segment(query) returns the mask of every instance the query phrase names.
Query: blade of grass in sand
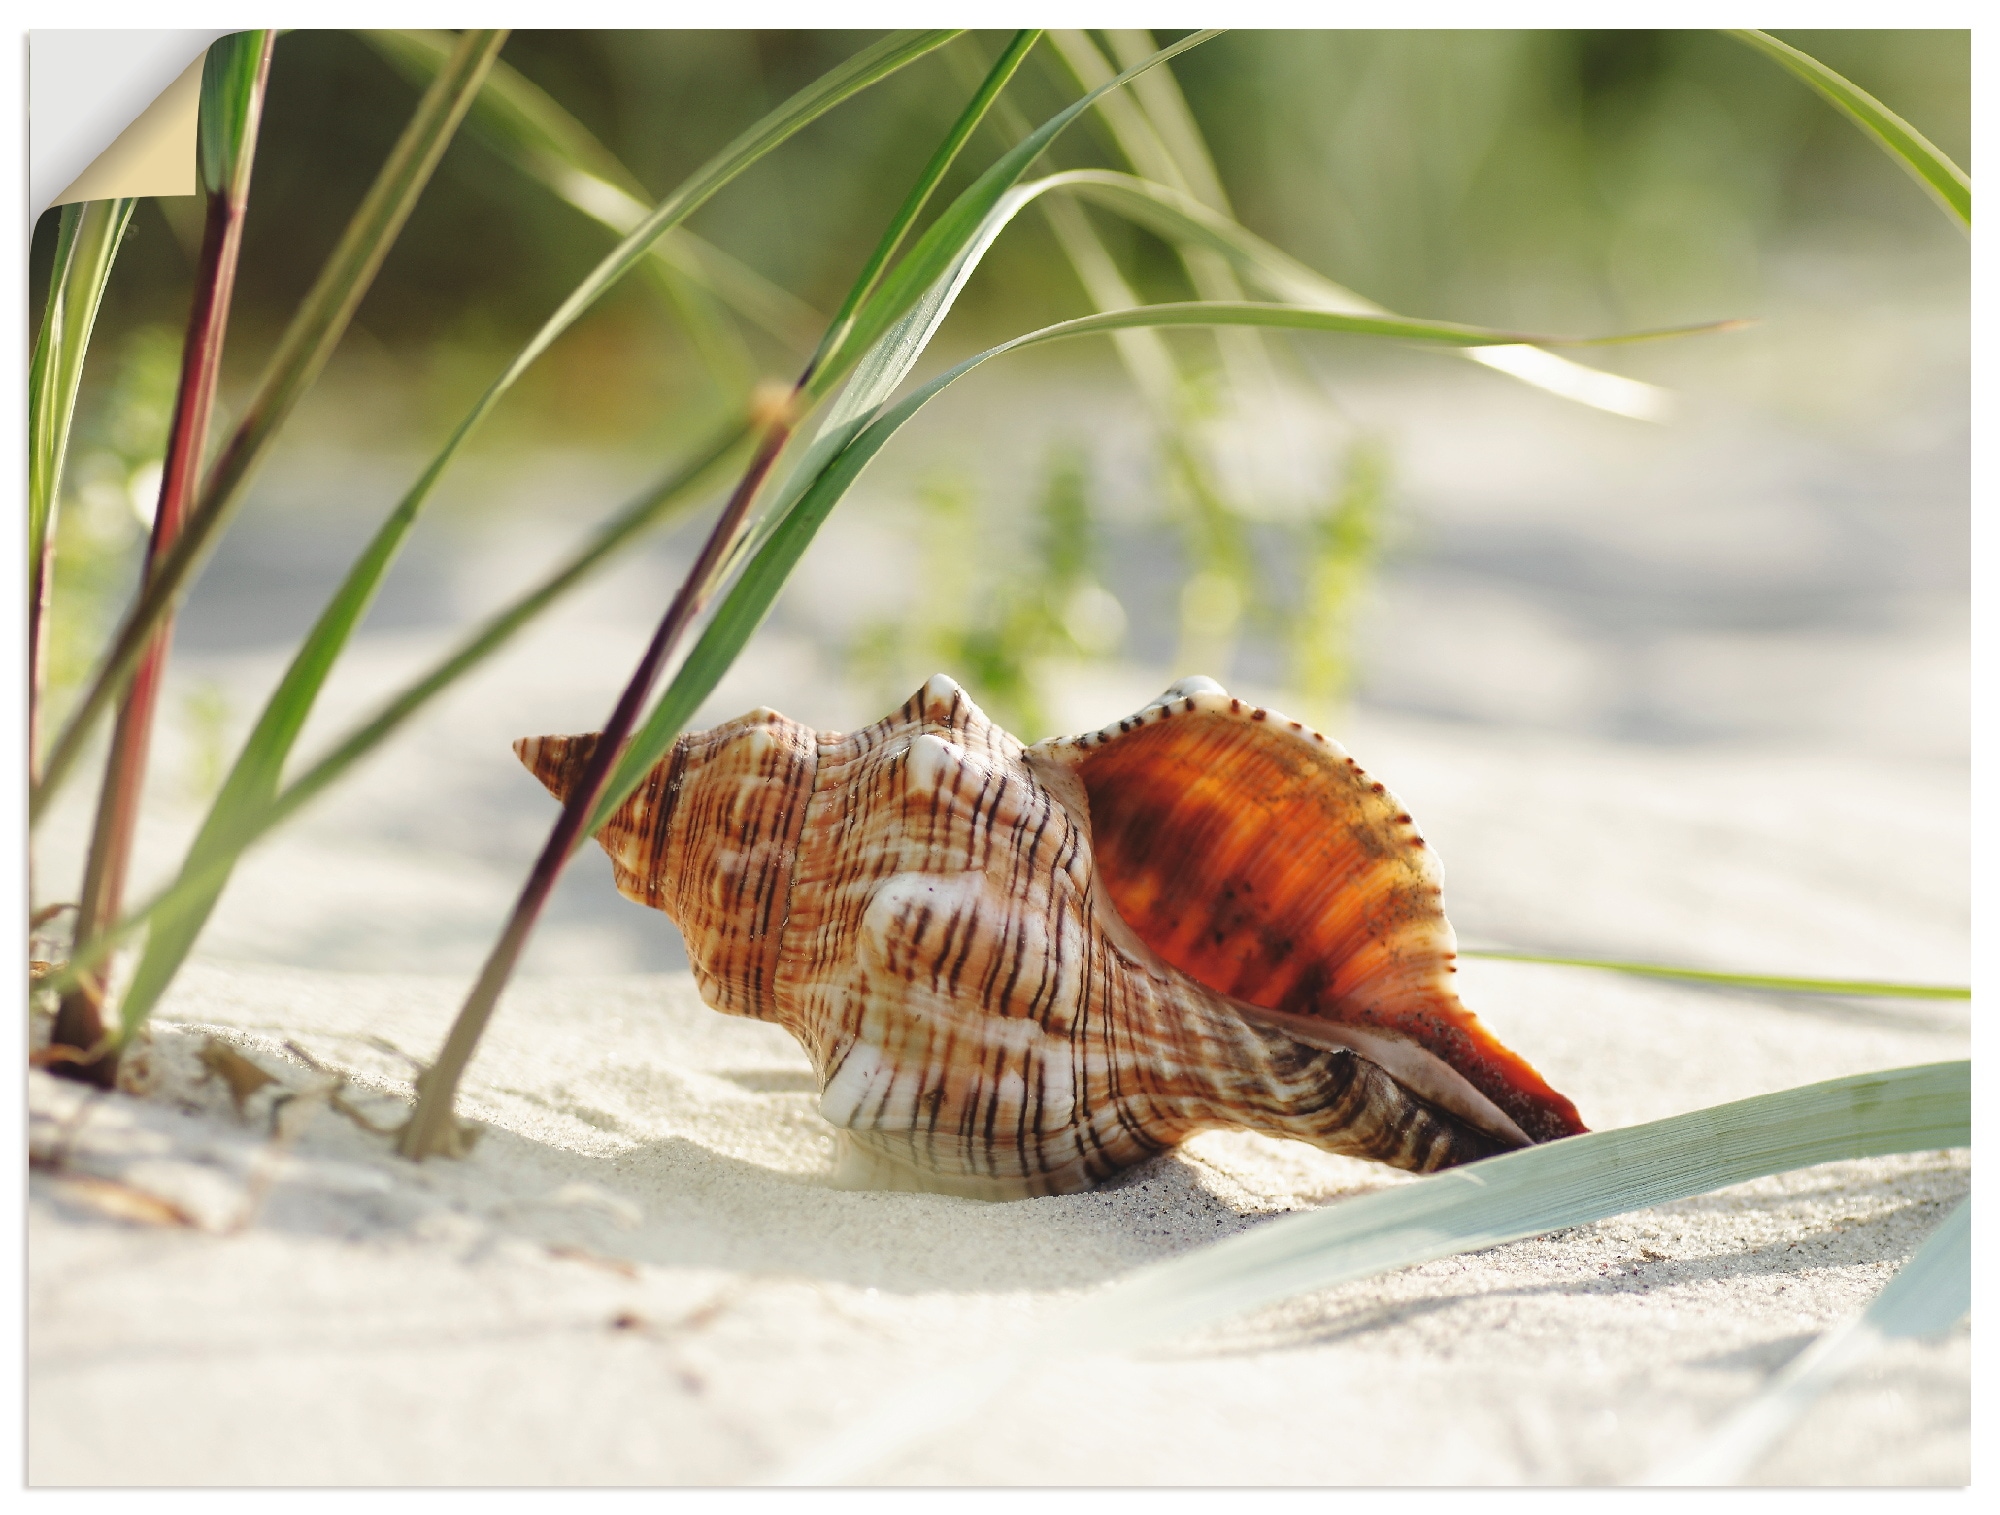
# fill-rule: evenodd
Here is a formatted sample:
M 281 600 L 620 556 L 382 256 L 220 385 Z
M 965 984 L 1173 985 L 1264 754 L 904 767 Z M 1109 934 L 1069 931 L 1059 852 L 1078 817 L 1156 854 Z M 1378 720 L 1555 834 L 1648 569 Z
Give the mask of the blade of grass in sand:
M 53 746 L 41 781 L 30 789 L 30 824 L 38 819 L 89 735 L 91 727 L 133 669 L 156 628 L 171 614 L 214 541 L 226 525 L 273 438 L 323 369 L 420 195 L 506 33 L 466 33 L 445 69 L 422 101 L 280 341 L 234 431 L 210 467 L 178 537 L 150 571 L 140 595 L 115 634 L 105 660 Z
M 47 629 L 53 583 L 54 542 L 67 447 L 89 341 L 114 258 L 138 201 L 129 198 L 76 203 L 61 208 L 43 320 L 31 354 L 29 393 L 29 710 L 28 757 L 32 779 L 39 759 L 41 704 L 47 661 Z
M 149 577 L 181 532 L 201 471 L 217 391 L 275 32 L 259 29 L 225 36 L 207 49 L 199 90 L 198 167 L 207 210 L 174 406 L 144 571 Z M 172 618 L 162 616 L 145 644 L 120 701 L 86 858 L 74 931 L 74 940 L 85 945 L 119 917 L 137 824 L 157 702 L 170 651 Z M 104 1044 L 103 987 L 93 976 L 62 996 L 51 1032 L 51 1044 L 88 1053 Z M 57 1063 L 62 1074 L 108 1087 L 115 1083 L 117 1062 L 114 1054 Z
M 620 235 L 631 232 L 648 214 L 649 196 L 636 177 L 581 124 L 541 88 L 502 61 L 490 72 L 466 122 L 468 132 L 574 208 Z M 677 226 L 652 245 L 651 258 L 671 276 L 698 284 L 746 320 L 795 350 L 808 350 L 825 319 L 804 302 L 686 228 Z M 358 34 L 405 76 L 422 86 L 435 74 L 450 50 L 450 34 L 415 30 L 364 30 Z
M 239 817 L 240 826 L 204 864 L 189 861 L 169 885 L 54 972 L 44 982 L 62 993 L 159 914 L 184 908 L 204 895 L 218 892 L 243 851 L 284 822 L 382 744 L 439 695 L 503 647 L 544 610 L 643 533 L 673 518 L 750 438 L 750 423 L 741 417 L 722 426 L 684 462 L 606 522 L 578 552 L 535 587 L 489 619 L 448 656 L 390 700 L 284 787 L 264 811 Z
M 501 933 L 420 1088 L 418 1106 L 399 1137 L 399 1150 L 411 1158 L 462 1152 L 465 1137 L 453 1111 L 457 1085 L 565 863 L 582 841 L 585 818 L 662 670 L 727 571 L 759 490 L 789 439 L 815 372 L 824 373 L 829 351 L 838 359 L 842 333 L 852 330 L 854 310 L 862 308 L 883 267 L 977 123 L 1033 43 L 1034 35 L 1022 32 L 950 130 L 887 227 L 822 342 L 791 391 L 769 417 L 753 461 L 723 509 L 600 734 L 598 748 L 566 801 Z
M 532 363 L 608 289 L 639 262 L 650 243 L 762 157 L 818 116 L 948 40 L 951 32 L 894 33 L 823 76 L 746 130 L 664 201 L 590 273 L 491 384 L 364 549 L 296 653 L 244 745 L 187 856 L 201 873 L 217 855 L 227 854 L 239 827 L 264 809 L 276 793 L 283 766 L 328 676 L 437 483 L 466 441 Z M 120 1014 L 125 1036 L 143 1022 L 190 950 L 221 889 L 178 908 L 158 913 Z
M 1972 1307 L 1971 1201 L 1963 1200 L 1861 1314 L 1821 1336 L 1699 1446 L 1656 1467 L 1639 1482 L 1651 1486 L 1714 1486 L 1739 1484 L 1837 1381 L 1894 1340 L 1936 1336 L 1952 1328 Z
M 1696 982 L 1750 989 L 1826 995 L 1943 1000 L 1968 1000 L 1973 994 L 1969 987 L 1910 984 L 1890 981 L 1833 979 L 1736 973 L 1615 960 L 1537 954 L 1505 949 L 1459 948 L 1460 955 L 1466 957 L 1605 970 L 1630 975 Z
M 1970 1063 L 1959 1061 L 1875 1072 L 1741 1100 L 1650 1123 L 1546 1143 L 1307 1212 L 1275 1218 L 1253 1230 L 1139 1271 L 1035 1330 L 1018 1347 L 926 1377 L 794 1464 L 778 1483 L 825 1484 L 863 1476 L 919 1441 L 964 1420 L 1031 1370 L 1047 1373 L 1058 1358 L 1147 1348 L 1271 1303 L 1431 1260 L 1477 1250 L 1705 1193 L 1762 1177 L 1833 1161 L 1964 1146 L 1970 1143 Z
M 1811 87 L 1875 141 L 1928 192 L 1957 224 L 1969 234 L 1971 215 L 1971 189 L 1969 176 L 1903 118 L 1846 78 L 1809 55 L 1758 29 L 1727 30 L 1726 34 L 1765 54 Z

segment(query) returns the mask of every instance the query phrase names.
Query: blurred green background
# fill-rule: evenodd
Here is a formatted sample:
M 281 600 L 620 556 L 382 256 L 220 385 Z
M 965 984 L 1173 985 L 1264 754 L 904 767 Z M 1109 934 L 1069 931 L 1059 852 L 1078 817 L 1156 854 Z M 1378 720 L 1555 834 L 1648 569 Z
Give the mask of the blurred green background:
M 1949 252 L 1955 233 L 1920 207 L 1897 168 L 1805 88 L 1735 42 L 1710 32 L 1248 32 L 1223 36 L 1173 65 L 1243 221 L 1296 256 L 1390 307 L 1430 316 L 1537 329 L 1621 329 L 1758 311 L 1772 252 L 1798 240 L 1858 240 Z M 465 135 L 452 148 L 359 315 L 352 344 L 388 359 L 408 401 L 377 417 L 420 429 L 451 416 L 610 244 L 609 235 Z M 239 383 L 254 368 L 330 248 L 414 103 L 416 91 L 361 39 L 339 32 L 294 31 L 278 44 L 234 317 L 230 368 Z M 502 56 L 579 118 L 652 191 L 663 194 L 749 121 L 868 41 L 857 33 L 518 31 Z M 835 111 L 698 214 L 697 231 L 812 306 L 830 311 L 966 92 L 949 57 L 939 53 Z M 631 280 L 561 347 L 510 414 L 510 434 L 626 438 L 701 400 L 710 384 L 672 311 L 643 280 Z M 1969 168 L 1969 34 L 1947 31 L 1784 33 L 1785 37 L 1880 96 Z M 1081 291 L 1050 236 L 1032 218 L 1011 235 L 969 290 L 949 339 L 961 349 L 1078 312 Z M 109 332 L 181 323 L 197 224 L 192 200 L 143 205 L 104 306 Z M 1164 245 L 1108 221 L 1104 232 L 1152 296 L 1177 294 L 1177 266 Z M 1044 43 L 1011 91 L 1035 121 L 1075 96 L 1075 83 Z M 1060 166 L 1122 165 L 1094 116 L 1052 154 Z M 52 240 L 53 215 L 36 228 L 34 309 Z M 1000 146 L 990 127 L 954 177 L 961 184 Z M 978 34 L 954 47 L 995 56 L 1003 34 Z M 764 342 L 758 355 L 776 372 L 788 355 Z

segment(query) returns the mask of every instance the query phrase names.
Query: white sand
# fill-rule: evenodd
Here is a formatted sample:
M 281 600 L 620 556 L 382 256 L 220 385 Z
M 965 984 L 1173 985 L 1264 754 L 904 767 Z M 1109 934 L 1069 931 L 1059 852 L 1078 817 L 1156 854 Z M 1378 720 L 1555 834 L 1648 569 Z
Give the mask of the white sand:
M 386 1123 L 406 1110 L 408 1065 L 378 1044 L 429 1057 L 465 984 L 462 976 L 358 975 L 198 961 L 167 1001 L 150 1057 L 151 1094 L 97 1098 L 37 1074 L 30 1237 L 29 1475 L 37 1483 L 645 1483 L 767 1480 L 919 1373 L 1014 1341 L 1036 1321 L 1133 1268 L 1295 1209 L 1407 1179 L 1298 1145 L 1215 1133 L 1095 1194 L 1003 1204 L 827 1188 L 832 1145 L 803 1056 L 780 1030 L 709 1013 L 681 975 L 524 979 L 510 996 L 470 1074 L 464 1108 L 489 1127 L 471 1160 L 409 1166 L 340 1114 L 301 1102 L 287 1151 L 266 1141 L 274 1093 L 325 1086 L 285 1043 L 349 1077 L 356 1107 Z M 1959 1151 L 1833 1165 L 1305 1297 L 1146 1356 L 1052 1368 L 1048 1393 L 1015 1393 L 967 1427 L 913 1446 L 871 1476 L 909 1482 L 1613 1482 L 1689 1444 L 1816 1334 L 1862 1306 L 1969 1187 L 1969 1154 Z M 1449 890 L 1493 930 L 1543 921 L 1556 936 L 1750 966 L 1946 976 L 1964 951 L 1958 790 L 1907 781 L 1892 824 L 1872 798 L 1892 772 L 1829 753 L 1697 758 L 1486 739 L 1473 752 L 1439 729 L 1378 721 L 1356 750 L 1410 799 L 1452 870 Z M 1465 997 L 1602 1128 L 1856 1071 L 1967 1055 L 1968 1017 L 1960 1004 L 1820 1001 L 1702 992 L 1555 968 L 1467 962 Z M 1756 1472 L 1769 1483 L 1958 1483 L 1969 1477 L 1969 1332 L 1902 1347 L 1850 1380 Z M 241 1050 L 280 1079 L 238 1114 L 196 1059 L 211 1037 Z M 1718 834 L 1704 790 L 1749 820 L 1729 870 L 1703 869 Z M 115 1219 L 134 1190 L 171 1202 L 193 1225 Z

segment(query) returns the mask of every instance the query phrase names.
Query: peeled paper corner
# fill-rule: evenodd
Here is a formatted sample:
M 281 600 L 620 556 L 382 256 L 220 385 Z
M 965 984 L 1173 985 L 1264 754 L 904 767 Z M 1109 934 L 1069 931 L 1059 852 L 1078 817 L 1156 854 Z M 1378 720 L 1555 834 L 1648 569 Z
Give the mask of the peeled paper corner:
M 31 192 L 37 216 L 48 207 L 89 200 L 150 196 L 192 196 L 198 192 L 197 133 L 202 65 L 207 47 L 226 30 L 35 30 L 29 35 Z

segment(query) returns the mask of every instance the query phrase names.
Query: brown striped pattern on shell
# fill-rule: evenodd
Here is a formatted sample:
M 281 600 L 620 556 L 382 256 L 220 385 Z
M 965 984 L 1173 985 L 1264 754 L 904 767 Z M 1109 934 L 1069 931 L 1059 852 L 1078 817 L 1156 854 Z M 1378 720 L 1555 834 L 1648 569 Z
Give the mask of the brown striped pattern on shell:
M 798 1038 L 820 1075 L 822 1113 L 844 1132 L 847 1182 L 1000 1198 L 1081 1190 L 1208 1127 L 1248 1128 L 1423 1172 L 1504 1151 L 1524 1138 L 1428 1085 L 1391 1075 L 1402 1045 L 1288 1035 L 1283 1012 L 1273 1018 L 1174 965 L 1115 909 L 1093 846 L 1092 819 L 1112 768 L 1095 766 L 1126 739 L 1113 732 L 1028 749 L 994 725 L 952 681 L 939 675 L 890 718 L 855 733 L 817 735 L 766 710 L 685 739 L 599 834 L 628 896 L 667 911 L 682 928 L 704 997 L 714 1008 L 778 1021 Z M 544 738 L 519 745 L 524 760 L 560 797 L 588 738 Z M 1118 848 L 1127 872 L 1140 823 L 1122 816 Z M 1398 1055 L 1362 1056 L 1354 1045 L 1381 1046 Z

